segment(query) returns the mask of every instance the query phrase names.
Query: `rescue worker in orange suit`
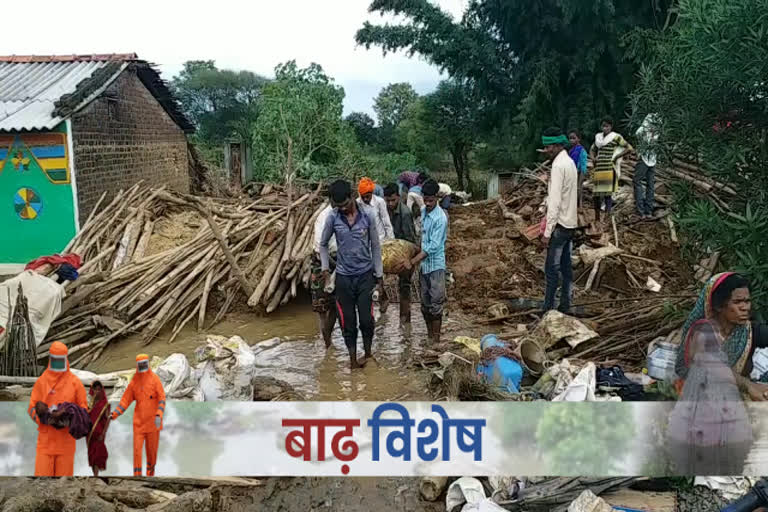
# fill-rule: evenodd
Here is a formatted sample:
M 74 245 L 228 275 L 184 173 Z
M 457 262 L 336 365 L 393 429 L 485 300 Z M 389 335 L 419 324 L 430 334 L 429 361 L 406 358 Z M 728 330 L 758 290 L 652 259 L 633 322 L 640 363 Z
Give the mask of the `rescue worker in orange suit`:
M 35 464 L 35 476 L 57 477 L 64 476 L 73 476 L 76 441 L 66 428 L 60 429 L 40 423 L 35 406 L 38 402 L 43 402 L 49 407 L 65 402 L 70 402 L 87 410 L 87 398 L 84 386 L 78 377 L 70 371 L 67 346 L 58 341 L 51 344 L 48 367 L 34 384 L 29 404 L 28 413 L 38 426 L 38 435 Z
M 160 378 L 149 368 L 149 355 L 141 354 L 136 357 L 136 373 L 131 380 L 121 399 L 119 404 L 111 416 L 113 420 L 123 414 L 135 399 L 136 403 L 133 419 L 133 436 L 134 476 L 142 476 L 142 447 L 146 446 L 147 463 L 146 468 L 148 476 L 154 476 L 159 442 L 159 438 L 165 407 L 165 394 Z

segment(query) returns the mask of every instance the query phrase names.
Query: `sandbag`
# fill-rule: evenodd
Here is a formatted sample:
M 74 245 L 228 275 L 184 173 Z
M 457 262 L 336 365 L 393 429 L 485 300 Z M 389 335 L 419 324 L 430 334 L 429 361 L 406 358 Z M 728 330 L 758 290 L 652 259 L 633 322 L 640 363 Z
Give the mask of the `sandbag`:
M 221 336 L 209 336 L 205 346 L 199 347 L 195 352 L 200 372 L 199 382 L 206 401 L 227 400 L 233 400 L 248 401 L 252 399 L 253 393 L 252 380 L 254 376 L 256 359 L 253 351 L 241 337 L 235 336 L 228 339 Z
M 402 264 L 416 256 L 419 250 L 416 245 L 406 240 L 394 239 L 392 240 L 385 240 L 382 244 L 381 250 L 382 254 L 383 270 L 385 274 L 396 274 Z
M 176 400 L 189 399 L 196 401 L 204 401 L 204 396 L 198 385 L 198 380 L 192 374 L 192 370 L 187 359 L 183 354 L 176 353 L 167 357 L 154 371 L 160 379 L 163 385 L 167 398 Z

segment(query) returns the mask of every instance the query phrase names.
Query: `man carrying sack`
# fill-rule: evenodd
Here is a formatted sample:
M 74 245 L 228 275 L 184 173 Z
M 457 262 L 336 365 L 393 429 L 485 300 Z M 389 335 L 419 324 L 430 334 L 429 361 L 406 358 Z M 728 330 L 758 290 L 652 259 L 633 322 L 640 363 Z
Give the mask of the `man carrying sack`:
M 397 184 L 393 183 L 384 188 L 384 194 L 390 219 L 396 240 L 406 241 L 416 246 L 416 232 L 411 212 L 401 200 Z M 412 269 L 406 269 L 404 264 L 398 274 L 398 283 L 400 314 L 400 326 L 406 330 L 410 329 L 411 317 L 411 285 Z M 384 259 L 386 259 L 386 241 L 382 249 Z M 407 257 L 412 258 L 413 254 Z

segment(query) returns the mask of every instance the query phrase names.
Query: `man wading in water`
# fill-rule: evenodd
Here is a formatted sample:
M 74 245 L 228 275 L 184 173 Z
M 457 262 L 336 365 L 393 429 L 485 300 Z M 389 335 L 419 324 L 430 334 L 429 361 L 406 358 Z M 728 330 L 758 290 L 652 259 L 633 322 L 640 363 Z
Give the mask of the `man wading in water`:
M 329 282 L 329 241 L 335 235 L 337 246 L 337 260 L 335 285 L 336 303 L 345 343 L 349 352 L 352 369 L 360 368 L 366 363 L 357 360 L 357 327 L 358 315 L 366 359 L 372 357 L 372 344 L 374 332 L 373 299 L 374 286 L 382 284 L 383 270 L 380 242 L 374 219 L 359 209 L 352 196 L 350 183 L 339 179 L 330 185 L 329 194 L 334 210 L 329 214 L 321 237 L 319 250 L 324 281 Z

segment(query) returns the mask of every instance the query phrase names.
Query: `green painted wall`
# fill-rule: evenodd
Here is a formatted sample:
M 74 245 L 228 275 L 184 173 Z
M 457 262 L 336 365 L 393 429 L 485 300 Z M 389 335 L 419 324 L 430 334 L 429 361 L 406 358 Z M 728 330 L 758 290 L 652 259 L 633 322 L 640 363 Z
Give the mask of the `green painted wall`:
M 62 251 L 76 232 L 74 213 L 75 209 L 69 164 L 68 136 L 64 122 L 53 131 L 46 133 L 0 133 L 0 264 L 25 263 L 38 257 Z

